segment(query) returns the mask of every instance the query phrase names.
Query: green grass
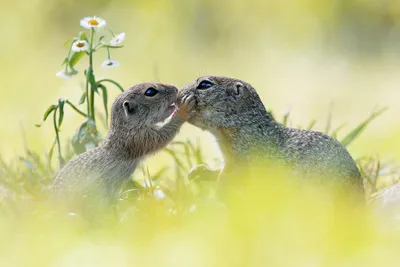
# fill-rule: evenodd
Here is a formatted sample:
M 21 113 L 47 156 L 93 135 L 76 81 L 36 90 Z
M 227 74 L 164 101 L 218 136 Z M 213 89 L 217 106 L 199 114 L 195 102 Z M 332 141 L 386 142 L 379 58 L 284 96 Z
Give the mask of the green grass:
M 116 205 L 117 221 L 109 219 L 115 214 L 102 215 L 100 226 L 94 226 L 77 214 L 71 214 L 46 199 L 47 191 L 57 169 L 53 167 L 56 159 L 50 160 L 49 155 L 41 155 L 26 148 L 24 155 L 8 163 L 0 159 L 0 182 L 3 189 L 0 211 L 0 266 L 205 266 L 374 266 L 386 264 L 392 265 L 397 263 L 395 257 L 400 239 L 397 232 L 388 231 L 388 220 L 384 217 L 377 217 L 368 210 L 356 214 L 350 210 L 345 198 L 337 198 L 330 190 L 313 185 L 301 186 L 295 183 L 284 173 L 274 170 L 267 172 L 255 171 L 242 178 L 250 182 L 242 184 L 242 194 L 231 199 L 228 207 L 215 197 L 216 183 L 198 180 L 189 182 L 187 174 L 192 167 L 205 162 L 200 143 L 187 142 L 173 142 L 161 152 L 173 158 L 174 165 L 161 167 L 158 171 L 144 165 L 137 169 L 131 181 L 122 189 Z M 356 160 L 364 177 L 368 195 L 395 182 L 399 173 L 392 164 L 381 162 L 379 158 L 367 156 Z M 365 128 L 382 111 L 378 111 L 346 133 L 342 134 L 340 128 L 326 127 L 328 133 L 334 135 L 347 145 L 357 139 Z M 66 161 L 74 156 L 72 147 L 68 144 L 63 151 Z M 289 113 L 283 117 L 282 123 L 287 124 L 290 120 Z

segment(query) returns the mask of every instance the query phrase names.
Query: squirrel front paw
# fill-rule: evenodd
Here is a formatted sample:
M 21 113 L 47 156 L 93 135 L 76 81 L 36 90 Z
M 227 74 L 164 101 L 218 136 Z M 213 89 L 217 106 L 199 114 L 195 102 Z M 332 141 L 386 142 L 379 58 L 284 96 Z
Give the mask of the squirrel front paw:
M 186 121 L 187 120 L 193 115 L 196 102 L 195 97 L 192 95 L 186 95 L 185 97 L 184 95 L 180 101 L 178 101 L 178 110 L 176 114 L 178 116 L 184 120 Z
M 188 175 L 188 179 L 192 181 L 197 181 L 216 182 L 218 179 L 218 175 L 219 177 L 220 170 L 213 170 L 209 168 L 206 165 L 202 164 L 194 167 L 189 171 Z

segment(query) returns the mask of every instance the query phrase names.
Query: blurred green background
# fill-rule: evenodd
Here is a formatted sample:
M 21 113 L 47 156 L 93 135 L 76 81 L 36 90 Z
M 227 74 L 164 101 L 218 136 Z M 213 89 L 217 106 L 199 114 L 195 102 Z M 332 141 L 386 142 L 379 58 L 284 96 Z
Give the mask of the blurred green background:
M 85 16 L 101 16 L 115 32 L 126 32 L 125 48 L 113 51 L 112 57 L 122 63 L 118 69 L 103 70 L 99 67 L 106 55 L 95 58 L 95 71 L 97 78 L 106 77 L 115 79 L 125 87 L 144 81 L 160 81 L 181 86 L 203 75 L 209 74 L 236 77 L 251 83 L 259 92 L 267 108 L 280 117 L 290 108 L 292 126 L 307 125 L 313 118 L 318 120 L 317 129 L 323 130 L 328 116 L 332 111 L 332 124 L 338 126 L 346 122 L 345 129 L 351 129 L 378 107 L 388 106 L 389 110 L 371 124 L 365 134 L 349 148 L 354 157 L 378 153 L 385 158 L 400 158 L 400 128 L 398 116 L 400 109 L 400 0 L 377 1 L 373 0 L 249 0 L 245 1 L 219 0 L 124 1 L 120 0 L 18 0 L 14 1 L 2 1 L 0 12 L 0 31 L 2 38 L 0 53 L 1 63 L 0 112 L 0 152 L 3 157 L 10 158 L 22 153 L 24 131 L 28 147 L 41 151 L 48 151 L 54 136 L 51 122 L 39 129 L 33 126 L 41 121 L 43 111 L 60 97 L 65 97 L 77 104 L 83 88 L 83 72 L 86 62 L 81 62 L 78 68 L 82 73 L 71 80 L 64 80 L 54 76 L 67 52 L 62 44 L 80 31 L 79 20 Z M 187 124 L 177 138 L 182 139 L 199 137 L 205 150 L 215 152 L 215 145 L 210 136 Z M 71 111 L 67 111 L 62 132 L 63 141 L 71 137 L 82 120 Z M 110 97 L 111 103 L 117 93 L 116 89 Z

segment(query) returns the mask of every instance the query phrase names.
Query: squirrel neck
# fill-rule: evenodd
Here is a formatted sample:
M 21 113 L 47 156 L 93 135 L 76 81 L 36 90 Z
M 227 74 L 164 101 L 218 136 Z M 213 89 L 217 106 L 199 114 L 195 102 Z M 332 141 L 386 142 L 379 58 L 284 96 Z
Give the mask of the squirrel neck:
M 130 129 L 126 127 L 120 126 L 111 126 L 109 131 L 107 135 L 103 141 L 100 148 L 106 150 L 117 158 L 125 159 L 136 159 L 145 154 L 145 152 L 140 150 L 141 147 L 144 147 L 144 145 L 135 145 L 138 141 L 141 132 L 145 131 L 145 126 L 141 126 L 135 129 Z
M 244 163 L 255 157 L 260 156 L 264 158 L 280 158 L 285 134 L 285 127 L 274 120 L 271 115 L 265 111 L 265 114 L 258 113 L 246 114 L 246 118 L 253 118 L 250 120 L 232 120 L 238 122 L 229 126 L 224 126 L 218 127 L 212 131 L 218 142 L 221 151 L 224 157 L 225 164 L 229 164 Z

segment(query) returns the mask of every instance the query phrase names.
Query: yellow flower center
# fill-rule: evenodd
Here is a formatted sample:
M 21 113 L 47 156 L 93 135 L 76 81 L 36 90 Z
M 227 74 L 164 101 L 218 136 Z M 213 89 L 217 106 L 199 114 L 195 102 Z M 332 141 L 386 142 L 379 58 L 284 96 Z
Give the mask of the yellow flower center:
M 79 42 L 75 45 L 80 48 L 81 48 L 85 46 L 85 43 L 83 42 Z
M 91 19 L 87 22 L 92 26 L 96 26 L 100 23 L 95 19 Z

